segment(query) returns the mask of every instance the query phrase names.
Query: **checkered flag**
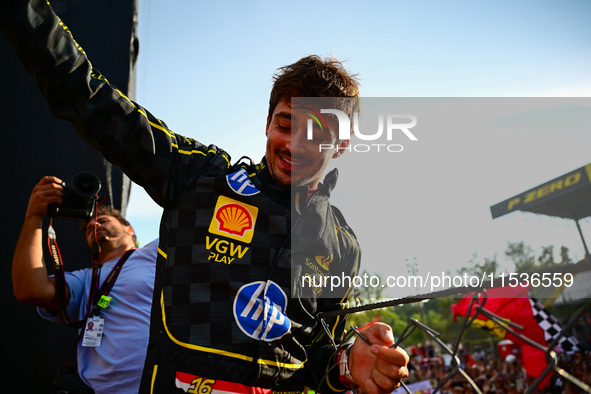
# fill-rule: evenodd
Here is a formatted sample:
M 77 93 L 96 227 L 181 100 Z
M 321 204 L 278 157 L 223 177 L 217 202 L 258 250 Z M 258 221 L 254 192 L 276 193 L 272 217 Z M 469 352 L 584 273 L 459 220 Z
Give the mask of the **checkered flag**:
M 531 297 L 529 300 L 532 308 L 533 315 L 538 324 L 542 328 L 547 343 L 550 344 L 560 334 L 563 329 L 562 325 L 558 322 L 556 318 L 549 313 L 541 303 Z M 559 351 L 562 350 L 569 353 L 579 352 L 578 342 L 576 338 L 568 335 L 563 335 L 560 339 L 555 350 Z

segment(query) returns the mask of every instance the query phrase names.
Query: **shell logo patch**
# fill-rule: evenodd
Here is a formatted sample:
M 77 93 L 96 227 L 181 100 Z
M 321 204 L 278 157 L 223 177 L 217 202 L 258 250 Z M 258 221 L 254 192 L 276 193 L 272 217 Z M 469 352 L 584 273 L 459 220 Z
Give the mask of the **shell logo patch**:
M 228 233 L 240 236 L 242 237 L 246 231 L 253 228 L 252 217 L 246 209 L 240 205 L 236 204 L 227 204 L 216 212 L 216 219 L 220 224 L 219 229 Z
M 219 235 L 247 243 L 251 243 L 254 232 L 255 225 L 258 213 L 258 208 L 254 206 L 240 202 L 224 196 L 219 196 L 216 205 L 213 217 L 210 224 L 209 232 L 214 234 Z

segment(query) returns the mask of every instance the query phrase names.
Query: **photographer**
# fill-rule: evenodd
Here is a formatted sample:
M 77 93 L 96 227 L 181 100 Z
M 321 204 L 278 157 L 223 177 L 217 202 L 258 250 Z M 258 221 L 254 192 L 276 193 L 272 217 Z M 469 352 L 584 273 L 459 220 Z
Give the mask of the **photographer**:
M 99 206 L 96 216 L 83 224 L 84 235 L 89 248 L 96 241 L 100 245 L 98 287 L 102 290 L 106 279 L 116 266 L 121 268 L 118 275 L 107 284 L 109 303 L 105 308 L 88 308 L 91 291 L 92 268 L 65 273 L 65 300 L 68 314 L 73 321 L 82 321 L 82 327 L 77 345 L 78 371 L 82 381 L 97 393 L 137 393 L 145 356 L 145 351 L 148 341 L 150 315 L 157 249 L 157 240 L 137 250 L 134 230 L 116 208 Z M 58 177 L 46 176 L 34 188 L 28 205 L 22 230 L 15 250 L 12 267 L 12 277 L 15 297 L 21 302 L 37 306 L 40 316 L 59 323 L 58 286 L 54 277 L 48 277 L 43 257 L 42 238 L 42 224 L 51 203 L 61 204 L 64 196 L 63 182 Z

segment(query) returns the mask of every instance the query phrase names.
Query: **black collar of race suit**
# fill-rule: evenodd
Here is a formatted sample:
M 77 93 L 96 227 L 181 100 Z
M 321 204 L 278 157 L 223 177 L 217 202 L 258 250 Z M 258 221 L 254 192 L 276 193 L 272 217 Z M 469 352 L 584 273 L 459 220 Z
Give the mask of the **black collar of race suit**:
M 303 193 L 306 194 L 308 189 L 306 186 L 292 188 L 277 184 L 273 178 L 268 168 L 268 164 L 264 156 L 259 164 L 254 167 L 257 174 L 257 179 L 254 179 L 255 185 L 259 190 L 264 189 L 268 191 L 272 197 L 287 201 L 291 198 L 293 194 Z M 317 193 L 329 197 L 336 184 L 338 177 L 338 170 L 335 168 L 326 175 L 322 183 L 320 183 Z

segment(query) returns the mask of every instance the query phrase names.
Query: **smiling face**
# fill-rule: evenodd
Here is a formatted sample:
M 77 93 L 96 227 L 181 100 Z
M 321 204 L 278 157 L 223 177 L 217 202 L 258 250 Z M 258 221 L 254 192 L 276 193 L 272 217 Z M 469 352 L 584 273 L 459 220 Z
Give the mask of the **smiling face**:
M 336 137 L 337 121 L 328 121 L 328 129 L 320 130 L 319 125 L 314 125 L 313 139 L 307 140 L 307 121 L 312 118 L 307 114 L 312 110 L 303 106 L 293 108 L 288 101 L 282 100 L 276 105 L 271 116 L 268 120 L 266 131 L 267 138 L 266 157 L 270 172 L 274 180 L 279 184 L 285 186 L 307 186 L 311 189 L 315 189 L 322 178 L 324 172 L 331 159 L 338 157 L 344 152 L 344 148 L 348 145 L 349 140 L 338 142 Z M 322 143 L 323 149 L 319 149 Z M 330 145 L 333 148 L 325 148 Z

